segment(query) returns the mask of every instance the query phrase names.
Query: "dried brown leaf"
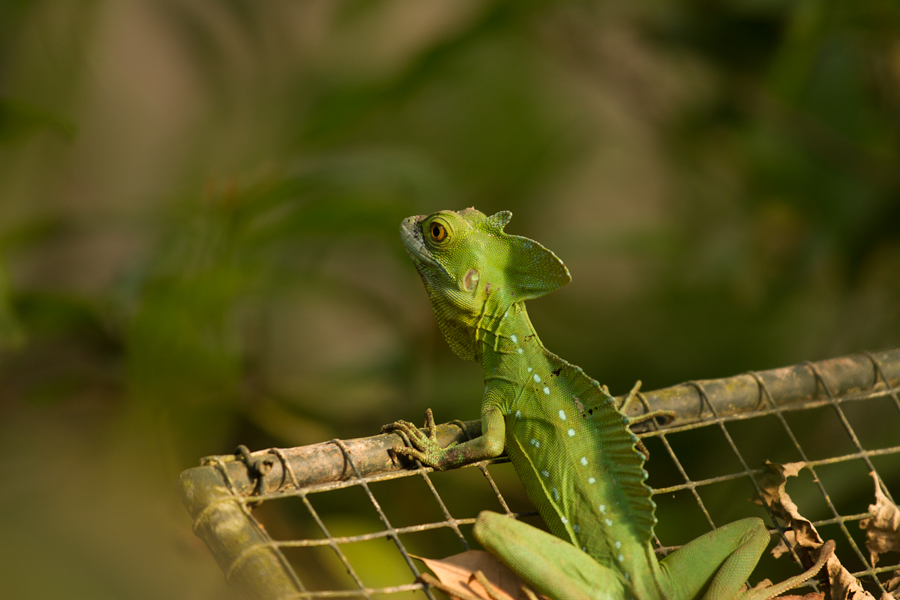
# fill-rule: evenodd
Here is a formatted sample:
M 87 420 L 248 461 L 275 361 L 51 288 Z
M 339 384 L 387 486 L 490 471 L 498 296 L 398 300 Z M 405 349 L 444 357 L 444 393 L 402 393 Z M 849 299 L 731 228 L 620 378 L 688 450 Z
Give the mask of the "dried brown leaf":
M 873 596 L 864 590 L 859 580 L 851 575 L 841 564 L 837 558 L 833 557 L 826 564 L 831 590 L 832 600 L 875 600 Z
M 792 535 L 788 537 L 793 546 L 815 551 L 822 545 L 823 541 L 809 520 L 801 515 L 797 506 L 786 492 L 785 487 L 788 477 L 797 476 L 801 469 L 805 467 L 805 463 L 801 462 L 788 463 L 783 465 L 766 461 L 768 472 L 761 477 L 759 482 L 763 492 L 763 499 L 767 505 L 777 516 L 790 525 Z M 803 553 L 800 558 L 811 558 L 809 564 L 813 564 L 812 557 L 805 556 L 809 553 Z M 777 556 L 784 552 L 786 548 L 775 547 L 780 551 Z
M 791 499 L 785 489 L 787 478 L 798 474 L 805 464 L 800 462 L 783 465 L 766 461 L 767 472 L 760 478 L 759 483 L 763 493 L 763 500 L 775 514 L 789 525 L 792 531 L 785 535 L 804 565 L 810 565 L 814 563 L 823 545 L 823 541 L 810 521 L 801 515 L 797 506 Z M 864 590 L 859 581 L 843 567 L 836 555 L 832 554 L 825 566 L 831 587 L 831 600 L 875 600 L 873 596 Z M 776 558 L 788 550 L 783 542 L 772 551 Z
M 789 552 L 791 548 L 797 546 L 796 537 L 793 530 L 784 531 L 784 538 L 779 538 L 779 539 L 775 547 L 770 551 L 774 558 L 779 558 L 784 554 Z M 787 544 L 785 541 L 786 538 Z
M 898 598 L 900 598 L 900 570 L 896 570 L 893 574 L 892 578 L 885 583 L 884 586 L 887 591 L 891 593 Z
M 885 583 L 885 587 L 888 591 L 892 592 L 896 591 L 900 591 L 900 570 L 896 570 L 893 574 L 892 578 Z
M 470 596 L 491 600 L 491 597 L 480 583 L 474 579 L 474 574 L 480 570 L 496 590 L 498 597 L 504 600 L 527 600 L 522 588 L 524 581 L 489 552 L 472 550 L 438 560 L 414 556 L 423 561 L 435 574 L 442 583 L 449 588 Z M 539 594 L 538 598 L 545 598 Z
M 877 563 L 880 554 L 891 551 L 900 551 L 900 509 L 886 495 L 883 490 L 876 474 L 870 473 L 875 482 L 875 504 L 869 506 L 869 511 L 873 516 L 860 521 L 860 527 L 866 529 L 866 545 L 870 553 L 870 559 L 873 566 Z

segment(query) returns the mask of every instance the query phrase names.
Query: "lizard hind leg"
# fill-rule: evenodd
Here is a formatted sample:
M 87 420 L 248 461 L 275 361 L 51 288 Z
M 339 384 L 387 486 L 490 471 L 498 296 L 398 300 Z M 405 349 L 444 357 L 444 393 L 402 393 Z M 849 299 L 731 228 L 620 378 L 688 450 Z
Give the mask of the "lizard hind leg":
M 815 574 L 829 557 L 833 548 L 833 542 L 826 543 L 816 565 L 804 573 L 772 586 L 740 592 L 740 589 L 749 577 L 770 540 L 770 536 L 761 519 L 753 517 L 733 522 L 697 538 L 661 561 L 660 566 L 663 573 L 662 583 L 666 598 L 689 599 L 698 598 L 705 588 L 704 600 L 767 600 L 800 585 Z
M 603 598 L 618 599 L 625 598 L 627 589 L 622 574 L 601 564 L 589 555 L 567 542 L 523 522 L 489 511 L 483 511 L 479 515 L 474 528 L 475 537 L 485 548 L 524 580 L 529 587 L 554 600 L 583 600 L 587 598 Z
M 707 600 L 734 600 L 754 569 L 759 558 L 769 542 L 769 535 L 762 520 L 758 518 L 748 518 L 730 523 L 695 539 L 660 561 L 661 576 L 660 585 L 664 597 L 680 600 L 703 598 Z

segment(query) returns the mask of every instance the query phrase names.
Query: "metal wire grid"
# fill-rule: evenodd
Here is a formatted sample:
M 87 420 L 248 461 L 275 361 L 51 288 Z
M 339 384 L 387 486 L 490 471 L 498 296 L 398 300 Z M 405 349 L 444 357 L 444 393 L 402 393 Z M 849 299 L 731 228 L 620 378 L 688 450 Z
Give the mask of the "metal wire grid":
M 818 466 L 863 459 L 890 500 L 896 502 L 869 457 L 900 454 L 900 445 L 874 450 L 865 450 L 840 405 L 844 403 L 889 396 L 900 415 L 900 400 L 897 387 L 891 387 L 878 360 L 872 354 L 867 353 L 879 380 L 886 384 L 886 389 L 860 394 L 854 394 L 838 397 L 831 392 L 817 365 L 810 362 L 804 363 L 810 370 L 826 395 L 826 399 L 793 406 L 777 406 L 767 385 L 756 372 L 750 372 L 760 387 L 760 391 L 767 407 L 753 413 L 720 418 L 708 397 L 702 383 L 693 381 L 687 383 L 696 388 L 713 417 L 702 422 L 663 430 L 654 424 L 655 431 L 639 436 L 643 438 L 655 437 L 659 438 L 685 482 L 678 485 L 655 489 L 653 494 L 658 495 L 689 489 L 711 529 L 717 528 L 697 490 L 698 487 L 743 478 L 750 479 L 758 498 L 764 496 L 756 477 L 764 473 L 764 469 L 750 469 L 725 426 L 728 422 L 771 415 L 776 417 L 802 460 L 813 475 L 813 480 L 832 514 L 832 518 L 813 521 L 815 527 L 837 524 L 857 557 L 868 568 L 851 574 L 858 578 L 869 578 L 881 593 L 888 593 L 876 574 L 898 570 L 900 563 L 875 567 L 863 553 L 847 528 L 847 522 L 857 522 L 870 516 L 868 513 L 841 515 L 815 471 Z M 686 472 L 667 439 L 667 434 L 717 425 L 742 468 L 742 472 L 693 482 Z M 810 460 L 784 416 L 784 412 L 794 412 L 814 409 L 823 406 L 832 407 L 856 449 L 855 453 L 819 460 Z M 787 540 L 784 528 L 776 527 L 770 533 L 777 532 L 784 540 L 795 562 L 801 564 L 795 550 Z M 656 538 L 658 551 L 669 552 L 678 547 L 666 547 Z M 773 523 L 777 523 L 777 519 L 768 506 L 764 505 Z M 810 583 L 818 591 L 813 579 Z
M 421 590 L 431 600 L 435 600 L 432 592 L 420 583 L 409 583 L 387 587 L 368 587 L 343 550 L 344 545 L 379 539 L 390 539 L 410 570 L 410 582 L 421 574 L 399 536 L 407 534 L 449 528 L 464 550 L 470 545 L 459 527 L 474 524 L 475 518 L 455 518 L 433 484 L 431 470 L 420 466 L 416 469 L 364 475 L 357 464 L 359 460 L 342 440 L 332 440 L 349 472 L 346 480 L 317 484 L 304 484 L 283 450 L 268 450 L 268 461 L 258 458 L 251 470 L 257 470 L 257 488 L 264 490 L 266 467 L 281 466 L 282 482 L 274 491 L 248 494 L 246 488 L 233 480 L 233 471 L 224 457 L 213 457 L 209 462 L 221 475 L 228 491 L 213 504 L 236 506 L 257 537 L 232 554 L 228 564 L 221 562 L 226 578 L 257 598 L 251 586 L 241 586 L 235 574 L 256 557 L 265 554 L 274 557 L 290 583 L 269 598 L 330 598 L 357 597 L 369 599 L 383 595 Z M 752 413 L 721 415 L 709 398 L 703 381 L 687 383 L 695 389 L 712 416 L 699 422 L 665 428 L 652 425 L 652 430 L 639 435 L 644 439 L 658 438 L 684 482 L 653 490 L 657 496 L 682 491 L 690 493 L 711 529 L 717 526 L 697 490 L 705 486 L 746 478 L 750 480 L 758 496 L 762 493 L 756 479 L 764 470 L 750 468 L 726 427 L 727 423 L 771 415 L 777 419 L 798 454 L 813 474 L 813 479 L 832 514 L 831 518 L 812 521 L 815 526 L 838 525 L 855 555 L 866 568 L 853 574 L 861 578 L 865 577 L 882 592 L 886 591 L 877 574 L 899 569 L 900 564 L 873 566 L 847 529 L 847 524 L 868 517 L 867 513 L 846 515 L 840 513 L 816 473 L 817 466 L 862 459 L 871 472 L 878 473 L 870 458 L 874 456 L 900 455 L 900 445 L 872 450 L 864 448 L 841 407 L 846 403 L 878 398 L 890 398 L 900 417 L 900 384 L 891 385 L 879 361 L 873 355 L 867 355 L 876 373 L 875 384 L 868 391 L 839 395 L 832 393 L 817 364 L 806 363 L 824 394 L 824 398 L 791 405 L 778 404 L 762 376 L 750 373 L 758 385 L 763 406 Z M 718 427 L 741 467 L 738 472 L 692 481 L 668 440 L 670 435 L 707 427 Z M 405 477 L 420 477 L 443 515 L 442 521 L 402 527 L 394 527 L 370 488 L 372 483 L 389 481 Z M 333 536 L 309 499 L 311 494 L 321 494 L 351 487 L 361 487 L 385 529 L 376 532 L 349 536 Z M 785 417 L 785 413 L 812 410 L 821 407 L 832 407 L 857 452 L 819 460 L 810 460 Z M 292 498 L 299 498 L 321 532 L 324 538 L 273 540 L 251 509 L 261 502 Z M 353 582 L 353 588 L 341 590 L 311 590 L 301 581 L 283 549 L 324 547 L 330 548 Z M 482 473 L 505 513 L 519 518 L 537 514 L 533 512 L 513 512 L 486 467 L 508 461 L 501 459 L 471 465 Z M 195 530 L 213 508 L 212 504 L 195 515 Z M 663 555 L 677 547 L 664 545 L 657 537 L 657 551 Z M 471 432 L 471 424 L 457 423 L 459 430 Z M 646 396 L 640 395 L 646 410 L 652 409 Z M 773 530 L 784 536 L 784 531 L 776 525 Z M 770 510 L 771 523 L 778 523 Z
M 341 549 L 341 545 L 380 539 L 391 539 L 411 571 L 412 579 L 418 578 L 421 573 L 400 539 L 401 535 L 448 528 L 453 532 L 465 551 L 471 546 L 459 526 L 474 525 L 476 518 L 454 518 L 430 478 L 433 470 L 419 465 L 415 469 L 365 476 L 361 475 L 354 459 L 343 440 L 335 439 L 330 442 L 338 447 L 353 473 L 352 480 L 309 486 L 301 486 L 290 462 L 285 459 L 279 449 L 270 449 L 282 461 L 293 489 L 249 496 L 242 495 L 233 481 L 229 481 L 229 488 L 244 512 L 245 516 L 255 527 L 264 532 L 265 528 L 252 513 L 253 506 L 264 501 L 298 496 L 325 538 L 276 541 L 267 536 L 266 546 L 276 554 L 298 590 L 291 598 L 330 598 L 361 597 L 369 600 L 378 595 L 421 590 L 430 600 L 435 600 L 433 593 L 424 584 L 414 583 L 378 588 L 366 586 L 354 567 Z M 332 536 L 324 521 L 309 500 L 309 495 L 325 493 L 357 486 L 362 488 L 378 515 L 384 527 L 384 531 L 350 536 Z M 445 517 L 443 521 L 403 527 L 394 527 L 368 485 L 407 477 L 420 477 Z M 327 546 L 331 548 L 355 584 L 356 589 L 344 590 L 307 590 L 281 549 Z M 509 463 L 508 459 L 503 457 L 470 465 L 463 468 L 476 468 L 481 472 L 506 514 L 518 518 L 538 515 L 536 511 L 512 512 L 500 489 L 487 469 L 488 465 Z M 246 557 L 263 549 L 260 545 L 246 549 L 224 573 L 229 581 L 232 573 Z M 225 463 L 216 456 L 212 461 L 226 478 L 230 480 Z

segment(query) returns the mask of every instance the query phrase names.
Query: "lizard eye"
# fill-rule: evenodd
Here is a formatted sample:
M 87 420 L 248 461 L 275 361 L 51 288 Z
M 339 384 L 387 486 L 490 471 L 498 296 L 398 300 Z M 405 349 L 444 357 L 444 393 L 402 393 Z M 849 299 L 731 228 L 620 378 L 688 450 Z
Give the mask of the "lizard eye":
M 447 237 L 447 231 L 445 227 L 439 223 L 432 223 L 429 227 L 429 231 L 431 238 L 434 242 L 440 242 L 444 241 Z

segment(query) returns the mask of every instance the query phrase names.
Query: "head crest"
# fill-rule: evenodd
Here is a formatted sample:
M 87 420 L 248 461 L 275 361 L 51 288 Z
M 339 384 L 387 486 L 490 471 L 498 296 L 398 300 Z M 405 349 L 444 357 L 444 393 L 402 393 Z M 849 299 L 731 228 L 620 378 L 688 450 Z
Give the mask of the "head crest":
M 487 224 L 501 232 L 511 219 L 512 215 L 511 211 L 505 210 L 507 211 L 500 211 L 489 217 L 485 220 Z
M 571 281 L 571 275 L 561 260 L 551 251 L 539 243 L 526 237 L 508 234 L 503 231 L 503 227 L 510 221 L 513 214 L 509 211 L 501 211 L 488 218 L 486 222 L 496 229 L 496 234 L 506 243 L 508 250 L 508 258 L 504 273 L 505 284 L 512 288 L 512 302 L 537 298 L 555 290 Z

